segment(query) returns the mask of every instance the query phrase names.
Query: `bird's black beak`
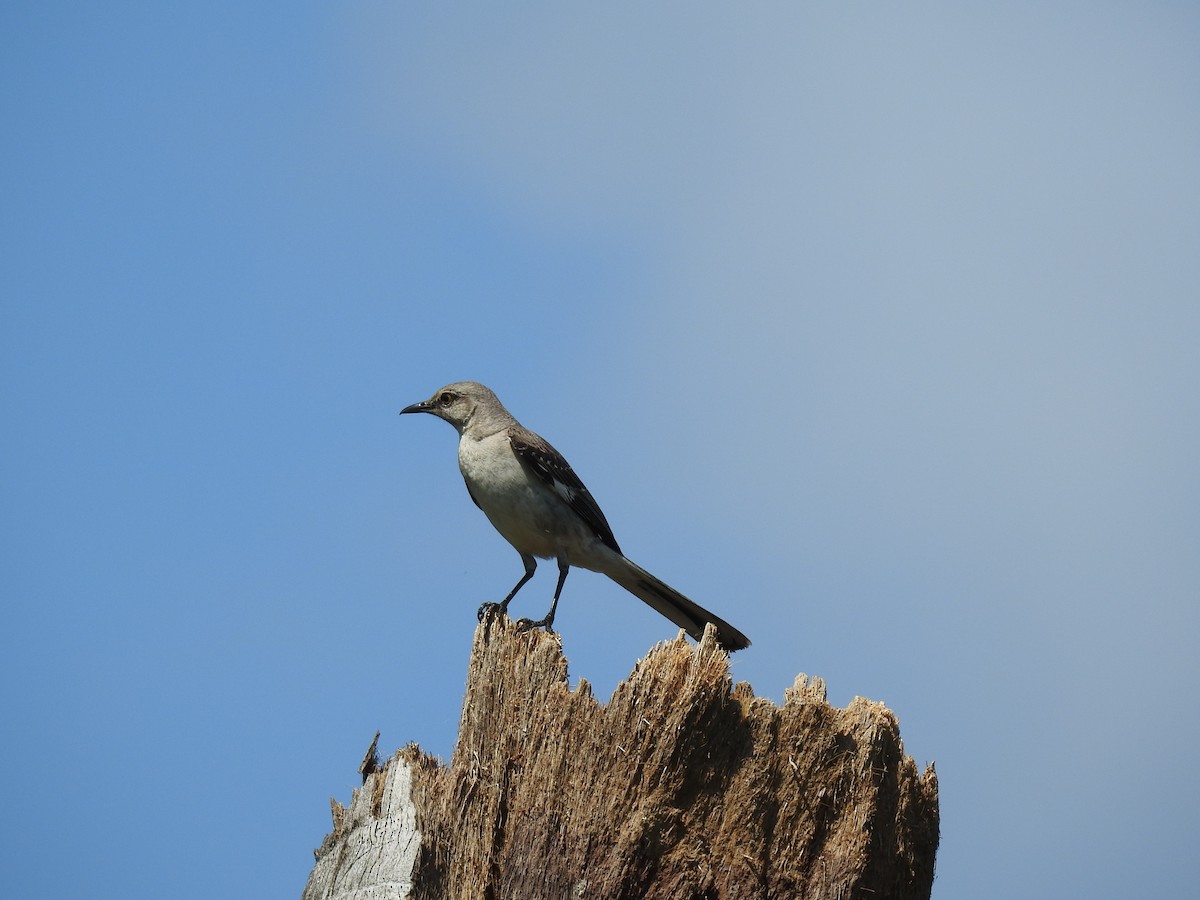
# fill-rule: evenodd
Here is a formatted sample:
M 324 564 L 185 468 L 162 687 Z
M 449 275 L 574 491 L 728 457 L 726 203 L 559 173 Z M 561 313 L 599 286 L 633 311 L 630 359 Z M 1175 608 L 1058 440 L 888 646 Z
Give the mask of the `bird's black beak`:
M 425 400 L 408 406 L 400 411 L 401 415 L 408 413 L 431 412 L 431 401 Z

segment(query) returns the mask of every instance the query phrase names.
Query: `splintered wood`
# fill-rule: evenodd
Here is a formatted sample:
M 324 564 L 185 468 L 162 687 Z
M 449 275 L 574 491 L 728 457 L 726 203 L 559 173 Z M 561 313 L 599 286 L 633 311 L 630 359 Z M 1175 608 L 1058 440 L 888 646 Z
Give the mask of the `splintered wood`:
M 656 647 L 602 706 L 584 681 L 572 692 L 558 635 L 519 631 L 502 617 L 482 624 L 475 636 L 457 747 L 447 768 L 410 745 L 370 772 L 346 809 L 334 803 L 334 829 L 319 849 L 303 900 L 425 897 L 429 900 L 522 900 L 577 898 L 604 900 L 740 900 L 746 898 L 929 898 L 939 831 L 936 773 L 931 765 L 923 774 L 903 751 L 895 716 L 882 705 L 858 697 L 844 710 L 828 706 L 823 681 L 798 676 L 781 709 L 743 683 L 732 685 L 726 656 L 709 634 L 696 646 L 682 638 Z

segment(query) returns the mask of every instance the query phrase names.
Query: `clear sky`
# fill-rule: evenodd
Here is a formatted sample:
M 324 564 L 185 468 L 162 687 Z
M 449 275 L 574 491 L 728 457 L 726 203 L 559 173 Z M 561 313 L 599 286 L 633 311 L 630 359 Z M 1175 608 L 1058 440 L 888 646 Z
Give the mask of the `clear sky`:
M 2 701 L 0 860 L 9 897 L 297 897 L 329 823 L 328 796 L 347 801 L 375 728 L 387 753 L 413 740 L 442 757 L 452 751 L 477 604 L 504 596 L 521 564 L 470 502 L 454 465 L 455 433 L 436 419 L 395 415 L 449 380 L 479 379 L 572 460 L 631 558 L 741 627 L 755 644 L 734 658 L 734 675 L 778 702 L 799 671 L 824 677 L 836 705 L 860 694 L 890 704 L 917 763 L 937 760 L 943 828 L 934 898 L 1185 896 L 1198 882 L 1200 589 L 1200 9 L 1188 3 L 776 4 L 40 3 L 0 8 L 0 253 Z M 558 617 L 572 673 L 607 693 L 672 626 L 601 576 L 573 572 Z M 541 616 L 554 586 L 545 564 L 513 610 Z

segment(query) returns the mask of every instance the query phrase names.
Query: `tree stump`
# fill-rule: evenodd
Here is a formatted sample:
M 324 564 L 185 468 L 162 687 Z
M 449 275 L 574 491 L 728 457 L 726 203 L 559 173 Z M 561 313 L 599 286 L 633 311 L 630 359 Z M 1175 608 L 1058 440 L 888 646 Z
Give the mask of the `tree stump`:
M 365 781 L 346 808 L 333 800 L 333 831 L 321 843 L 303 900 L 398 898 L 452 900 L 524 900 L 582 898 L 601 900 L 733 900 L 743 898 L 929 898 L 939 833 L 937 781 L 932 764 L 923 774 L 903 751 L 895 715 L 881 704 L 857 697 L 843 710 L 827 705 L 823 680 L 799 675 L 781 707 L 755 696 L 747 683 L 732 684 L 726 656 L 709 631 L 698 645 L 681 638 L 656 646 L 602 706 L 584 681 L 571 691 L 559 637 L 539 631 L 520 632 L 503 616 L 482 623 L 475 635 L 457 745 L 448 768 L 410 744 L 379 766 L 373 742 L 361 769 Z

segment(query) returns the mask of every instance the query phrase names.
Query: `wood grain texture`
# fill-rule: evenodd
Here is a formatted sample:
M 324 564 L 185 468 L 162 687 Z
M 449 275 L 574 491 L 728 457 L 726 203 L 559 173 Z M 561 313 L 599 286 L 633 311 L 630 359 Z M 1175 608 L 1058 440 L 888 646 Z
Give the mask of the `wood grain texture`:
M 928 898 L 939 834 L 937 780 L 932 765 L 922 774 L 902 748 L 895 716 L 883 705 L 857 697 L 844 710 L 828 706 L 822 681 L 799 676 L 781 706 L 755 696 L 747 683 L 732 685 L 726 655 L 708 633 L 698 645 L 681 639 L 656 646 L 602 706 L 584 681 L 571 691 L 558 635 L 517 631 L 505 617 L 483 623 L 475 635 L 457 747 L 448 767 L 410 745 L 364 777 L 347 810 L 334 803 L 334 830 L 322 843 L 304 900 L 413 897 L 443 900 L 532 900 L 539 897 L 656 900 L 760 898 Z

